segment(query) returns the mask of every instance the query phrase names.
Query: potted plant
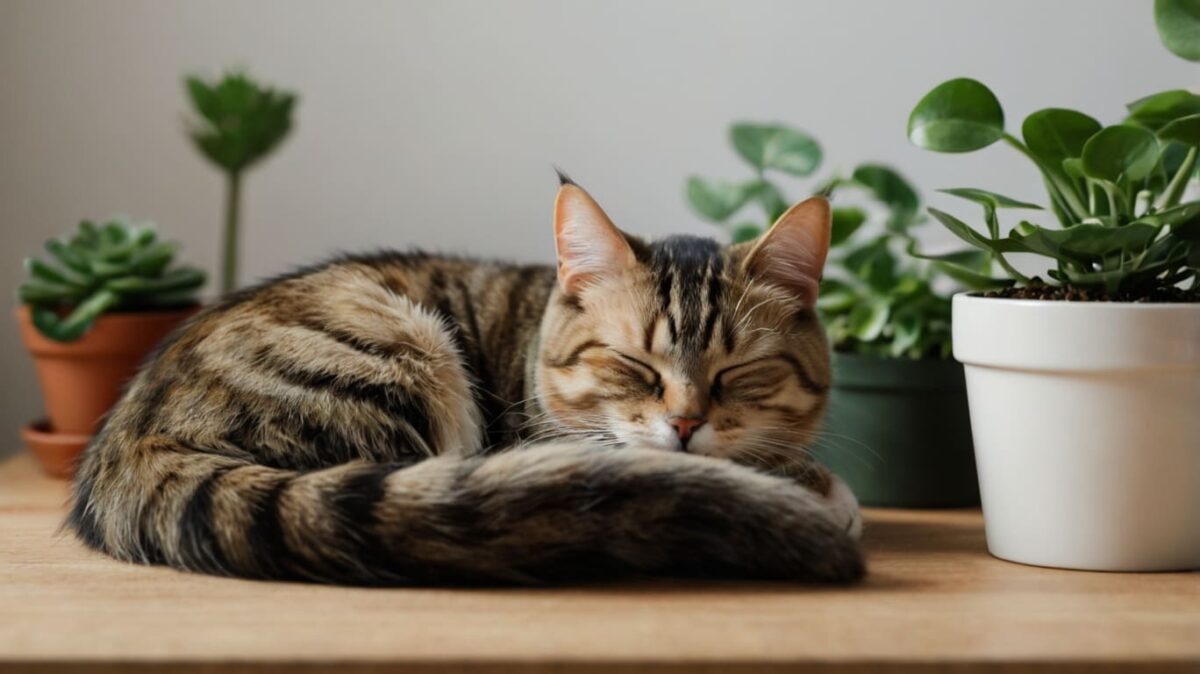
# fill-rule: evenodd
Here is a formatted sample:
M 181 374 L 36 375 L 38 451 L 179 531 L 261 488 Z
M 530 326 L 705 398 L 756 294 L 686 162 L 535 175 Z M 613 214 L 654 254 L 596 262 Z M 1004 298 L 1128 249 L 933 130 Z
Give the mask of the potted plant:
M 195 268 L 171 266 L 178 247 L 172 242 L 159 241 L 153 225 L 134 225 L 119 218 L 97 225 L 85 220 L 69 240 L 52 239 L 46 243 L 47 259 L 26 258 L 27 278 L 16 291 L 22 304 L 16 311 L 23 340 L 33 356 L 49 419 L 26 426 L 21 434 L 48 473 L 59 476 L 71 475 L 75 461 L 106 412 L 116 400 L 124 383 L 133 375 L 140 362 L 161 338 L 196 310 L 195 292 L 204 283 L 204 274 Z
M 1195 170 L 1200 137 L 1200 96 L 1178 89 L 1130 102 L 1126 119 L 1109 127 L 1080 112 L 1059 108 L 1040 109 L 1024 119 L 1019 138 L 1005 131 L 1003 108 L 988 87 L 971 79 L 954 79 L 935 87 L 914 107 L 907 134 L 920 147 L 941 152 L 971 152 L 1001 141 L 1017 150 L 1036 166 L 1047 187 L 1049 211 L 1058 227 L 1025 219 L 1008 229 L 998 219 L 998 209 L 1037 207 L 980 190 L 956 191 L 984 208 L 982 230 L 935 208 L 929 212 L 959 238 L 995 259 L 1007 272 L 1010 288 L 955 296 L 953 303 L 953 353 L 965 366 L 989 550 L 998 557 L 1038 565 L 1123 572 L 1200 568 L 1200 201 L 1182 201 Z M 1190 13 L 1172 14 L 1176 3 L 1159 1 L 1155 7 L 1164 38 L 1196 35 L 1199 25 Z M 1017 254 L 1042 258 L 1044 273 L 1025 274 L 1009 258 Z
M 831 251 L 817 306 L 833 347 L 834 383 L 825 428 L 814 454 L 844 479 L 864 505 L 918 507 L 959 506 L 979 503 L 971 443 L 962 366 L 950 359 L 950 296 L 933 286 L 948 282 L 941 274 L 942 262 L 919 263 L 903 254 L 912 244 L 911 230 L 921 223 L 919 194 L 897 172 L 880 164 L 863 164 L 846 177 L 835 176 L 824 181 L 816 192 L 856 198 L 858 205 L 834 206 Z M 778 173 L 807 178 L 818 170 L 823 156 L 818 142 L 803 132 L 777 124 L 733 124 L 731 142 L 755 174 L 741 182 L 719 182 L 692 176 L 687 183 L 687 200 L 701 217 L 727 228 L 735 242 L 753 239 L 791 203 L 770 176 Z M 987 256 L 981 253 L 961 254 L 949 271 L 973 278 L 985 277 Z M 747 205 L 755 205 L 762 215 L 752 219 L 742 217 Z
M 185 85 L 197 116 L 190 131 L 190 136 L 199 151 L 225 173 L 227 187 L 225 217 L 222 239 L 221 292 L 225 293 L 237 288 L 240 237 L 239 230 L 242 181 L 245 171 L 274 150 L 288 134 L 292 124 L 291 115 L 296 99 L 295 94 L 262 86 L 243 73 L 230 72 L 218 81 L 208 82 L 197 76 L 186 77 Z

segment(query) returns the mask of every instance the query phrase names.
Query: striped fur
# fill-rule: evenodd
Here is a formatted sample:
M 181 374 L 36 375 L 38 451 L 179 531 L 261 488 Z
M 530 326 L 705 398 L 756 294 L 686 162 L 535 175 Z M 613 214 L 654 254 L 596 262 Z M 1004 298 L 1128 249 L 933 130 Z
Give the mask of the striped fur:
M 617 278 L 589 279 L 580 292 L 563 292 L 551 267 L 502 265 L 412 253 L 340 258 L 236 294 L 205 310 L 170 338 L 137 376 L 86 453 L 78 474 L 69 524 L 84 542 L 119 559 L 217 574 L 355 584 L 539 582 L 631 573 L 848 581 L 864 572 L 857 545 L 827 499 L 833 480 L 804 453 L 823 412 L 829 379 L 827 348 L 813 312 L 780 287 L 743 272 L 749 250 L 681 236 L 647 245 L 628 237 L 636 263 Z M 709 421 L 681 451 L 663 436 L 664 415 L 678 411 L 706 415 Z

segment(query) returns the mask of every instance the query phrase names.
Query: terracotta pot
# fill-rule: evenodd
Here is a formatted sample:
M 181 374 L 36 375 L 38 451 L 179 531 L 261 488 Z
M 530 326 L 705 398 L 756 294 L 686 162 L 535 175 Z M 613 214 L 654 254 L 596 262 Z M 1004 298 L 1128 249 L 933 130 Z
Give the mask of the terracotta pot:
M 63 479 L 70 479 L 74 474 L 79 457 L 90 441 L 92 436 L 87 434 L 52 433 L 48 421 L 42 420 L 22 427 L 21 432 L 22 440 L 35 456 L 45 472 L 50 476 Z
M 42 335 L 32 323 L 30 308 L 23 306 L 16 311 L 23 341 L 33 356 L 50 425 L 25 433 L 27 444 L 36 444 L 29 432 L 79 437 L 92 435 L 102 418 L 117 400 L 125 384 L 135 373 L 139 365 L 159 341 L 198 310 L 198 306 L 168 311 L 113 313 L 102 315 L 84 336 L 73 342 L 57 342 Z

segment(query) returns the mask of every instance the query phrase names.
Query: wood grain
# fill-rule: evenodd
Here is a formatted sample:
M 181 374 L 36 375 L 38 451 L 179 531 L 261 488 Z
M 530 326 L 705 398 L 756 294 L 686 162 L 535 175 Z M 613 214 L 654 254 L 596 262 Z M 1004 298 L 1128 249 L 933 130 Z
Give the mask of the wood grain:
M 1200 574 L 1106 574 L 1033 568 L 1000 561 L 986 554 L 980 515 L 973 511 L 869 511 L 866 538 L 871 564 L 870 580 L 858 587 L 834 589 L 772 584 L 633 582 L 535 590 L 360 589 L 222 579 L 119 563 L 86 550 L 70 538 L 54 534 L 62 517 L 66 486 L 40 476 L 26 457 L 0 464 L 0 671 L 208 671 L 220 664 L 228 671 L 501 672 L 950 672 L 1131 671 L 1200 673 Z

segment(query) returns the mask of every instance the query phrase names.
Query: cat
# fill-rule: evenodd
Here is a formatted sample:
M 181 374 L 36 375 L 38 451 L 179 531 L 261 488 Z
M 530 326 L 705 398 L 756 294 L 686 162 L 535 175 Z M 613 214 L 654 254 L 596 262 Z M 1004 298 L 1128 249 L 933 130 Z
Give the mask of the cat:
M 810 459 L 804 448 L 817 434 L 830 383 L 829 352 L 814 306 L 830 235 L 830 207 L 818 196 L 791 207 L 758 242 L 724 246 L 707 239 L 679 235 L 648 244 L 619 230 L 587 192 L 563 176 L 555 204 L 557 267 L 490 263 L 413 252 L 346 256 L 231 294 L 203 310 L 162 344 L 131 383 L 81 460 L 67 524 L 85 544 L 122 560 L 222 575 L 363 585 L 545 583 L 630 574 L 851 582 L 864 574 L 857 503 L 843 483 Z

